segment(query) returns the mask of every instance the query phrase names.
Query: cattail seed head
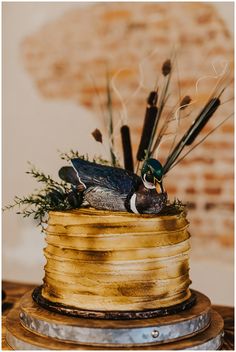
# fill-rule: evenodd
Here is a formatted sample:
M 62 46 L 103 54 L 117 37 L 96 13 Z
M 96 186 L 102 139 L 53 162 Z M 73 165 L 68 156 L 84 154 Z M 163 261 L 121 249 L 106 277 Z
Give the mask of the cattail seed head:
M 95 129 L 92 133 L 92 135 L 97 142 L 103 143 L 102 134 L 100 130 L 99 129 Z
M 162 72 L 164 76 L 167 76 L 171 71 L 171 63 L 170 59 L 168 59 L 163 63 L 162 68 Z
M 147 104 L 150 106 L 155 106 L 157 103 L 158 98 L 158 94 L 157 91 L 151 91 L 151 92 L 148 97 L 147 100 Z
M 185 96 L 184 96 L 180 103 L 180 107 L 182 111 L 183 110 L 189 105 L 191 101 L 191 97 L 187 95 Z

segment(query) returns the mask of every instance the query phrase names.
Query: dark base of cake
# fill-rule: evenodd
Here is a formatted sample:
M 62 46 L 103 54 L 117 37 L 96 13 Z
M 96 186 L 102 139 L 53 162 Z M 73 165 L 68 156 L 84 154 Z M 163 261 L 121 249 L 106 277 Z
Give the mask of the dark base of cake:
M 165 316 L 179 313 L 188 309 L 192 307 L 196 302 L 196 296 L 195 292 L 191 289 L 191 296 L 185 301 L 179 304 L 174 305 L 169 307 L 149 310 L 139 311 L 93 311 L 80 309 L 70 306 L 66 306 L 62 304 L 56 303 L 51 302 L 43 297 L 41 293 L 42 291 L 42 286 L 38 286 L 40 287 L 35 288 L 32 294 L 33 300 L 42 307 L 46 309 L 60 314 L 81 318 L 105 319 L 110 320 L 118 320 L 141 319 L 146 319 Z
M 43 350 L 47 349 L 54 350 L 151 350 L 216 350 L 220 348 L 222 342 L 223 326 L 223 320 L 218 313 L 211 309 L 210 299 L 195 290 L 196 300 L 196 304 L 191 308 L 180 313 L 167 316 L 148 319 L 118 320 L 87 319 L 68 316 L 55 313 L 41 307 L 32 300 L 32 291 L 25 294 L 17 305 L 8 315 L 6 321 L 6 341 L 14 350 Z

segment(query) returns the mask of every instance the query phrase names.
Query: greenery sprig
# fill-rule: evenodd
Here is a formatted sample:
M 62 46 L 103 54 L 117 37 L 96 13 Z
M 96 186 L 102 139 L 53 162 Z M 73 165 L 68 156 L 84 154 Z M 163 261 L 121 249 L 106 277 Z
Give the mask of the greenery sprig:
M 71 149 L 70 150 L 69 152 L 60 152 L 59 150 L 59 155 L 62 160 L 69 161 L 74 158 L 78 158 L 88 161 L 89 159 L 89 158 L 88 154 L 82 155 L 77 151 L 75 151 Z
M 62 211 L 75 209 L 81 206 L 83 198 L 82 192 L 78 193 L 71 185 L 63 181 L 58 182 L 49 175 L 37 169 L 34 165 L 29 162 L 30 169 L 26 173 L 35 179 L 38 183 L 42 184 L 42 188 L 27 196 L 22 197 L 16 196 L 13 201 L 13 203 L 4 207 L 2 211 L 18 208 L 17 214 L 21 214 L 24 218 L 31 217 L 35 220 L 36 219 L 44 232 L 44 226 L 47 222 L 48 211 Z M 68 153 L 61 152 L 59 157 L 63 160 L 69 161 L 74 158 L 80 158 L 88 161 L 89 159 L 88 155 L 82 155 L 77 151 L 71 149 Z M 100 156 L 94 156 L 91 161 L 104 165 L 111 165 L 111 163 Z
M 82 155 L 77 151 L 75 151 L 71 149 L 69 152 L 61 152 L 59 151 L 60 158 L 63 160 L 69 161 L 74 158 L 79 158 L 83 160 L 94 162 L 98 164 L 112 166 L 111 161 L 105 159 L 99 155 L 94 155 L 92 159 L 90 161 L 88 154 Z M 119 167 L 120 167 L 118 160 L 116 158 L 116 166 Z
M 52 179 L 50 175 L 47 175 L 41 171 L 37 170 L 36 167 L 30 164 L 31 169 L 25 173 L 29 174 L 38 182 L 43 184 L 43 187 L 26 197 L 22 197 L 16 196 L 14 199 L 13 204 L 5 206 L 2 210 L 8 210 L 16 207 L 20 208 L 19 209 L 16 214 L 20 214 L 24 217 L 33 217 L 33 219 L 38 221 L 38 226 L 39 224 L 44 231 L 44 225 L 47 221 L 47 215 L 49 211 L 56 211 L 73 209 L 80 206 L 82 202 L 82 196 L 73 190 L 70 185 L 65 182 L 58 182 Z
M 179 200 L 175 198 L 173 202 L 168 202 L 166 206 L 163 208 L 159 214 L 160 215 L 174 215 L 184 213 L 186 214 L 187 212 L 187 205 L 183 203 Z

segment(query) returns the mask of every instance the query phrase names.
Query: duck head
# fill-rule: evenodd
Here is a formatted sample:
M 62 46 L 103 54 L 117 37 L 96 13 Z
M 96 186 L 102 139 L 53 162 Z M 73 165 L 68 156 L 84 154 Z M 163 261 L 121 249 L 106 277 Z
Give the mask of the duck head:
M 163 169 L 161 164 L 157 159 L 148 158 L 144 163 L 141 172 L 142 183 L 136 191 L 132 195 L 129 201 L 128 209 L 137 214 L 157 214 L 166 206 L 167 202 L 167 194 L 164 189 L 162 184 L 163 174 Z
M 158 160 L 152 158 L 148 158 L 144 163 L 141 171 L 141 175 L 144 186 L 149 189 L 153 189 L 156 188 L 157 193 L 164 193 L 163 182 L 162 184 L 163 174 L 163 168 L 161 164 Z

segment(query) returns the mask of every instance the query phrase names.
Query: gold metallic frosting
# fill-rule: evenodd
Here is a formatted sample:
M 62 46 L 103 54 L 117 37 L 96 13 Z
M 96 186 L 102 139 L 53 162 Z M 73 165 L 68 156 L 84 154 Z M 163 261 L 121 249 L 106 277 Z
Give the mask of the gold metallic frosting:
M 171 306 L 182 302 L 190 297 L 189 260 L 189 240 L 188 223 L 184 211 L 172 215 L 154 216 L 96 210 L 90 208 L 61 212 L 50 212 L 46 234 L 47 245 L 44 251 L 46 260 L 44 283 L 42 293 L 43 297 L 53 302 L 88 310 L 111 311 L 144 310 Z

